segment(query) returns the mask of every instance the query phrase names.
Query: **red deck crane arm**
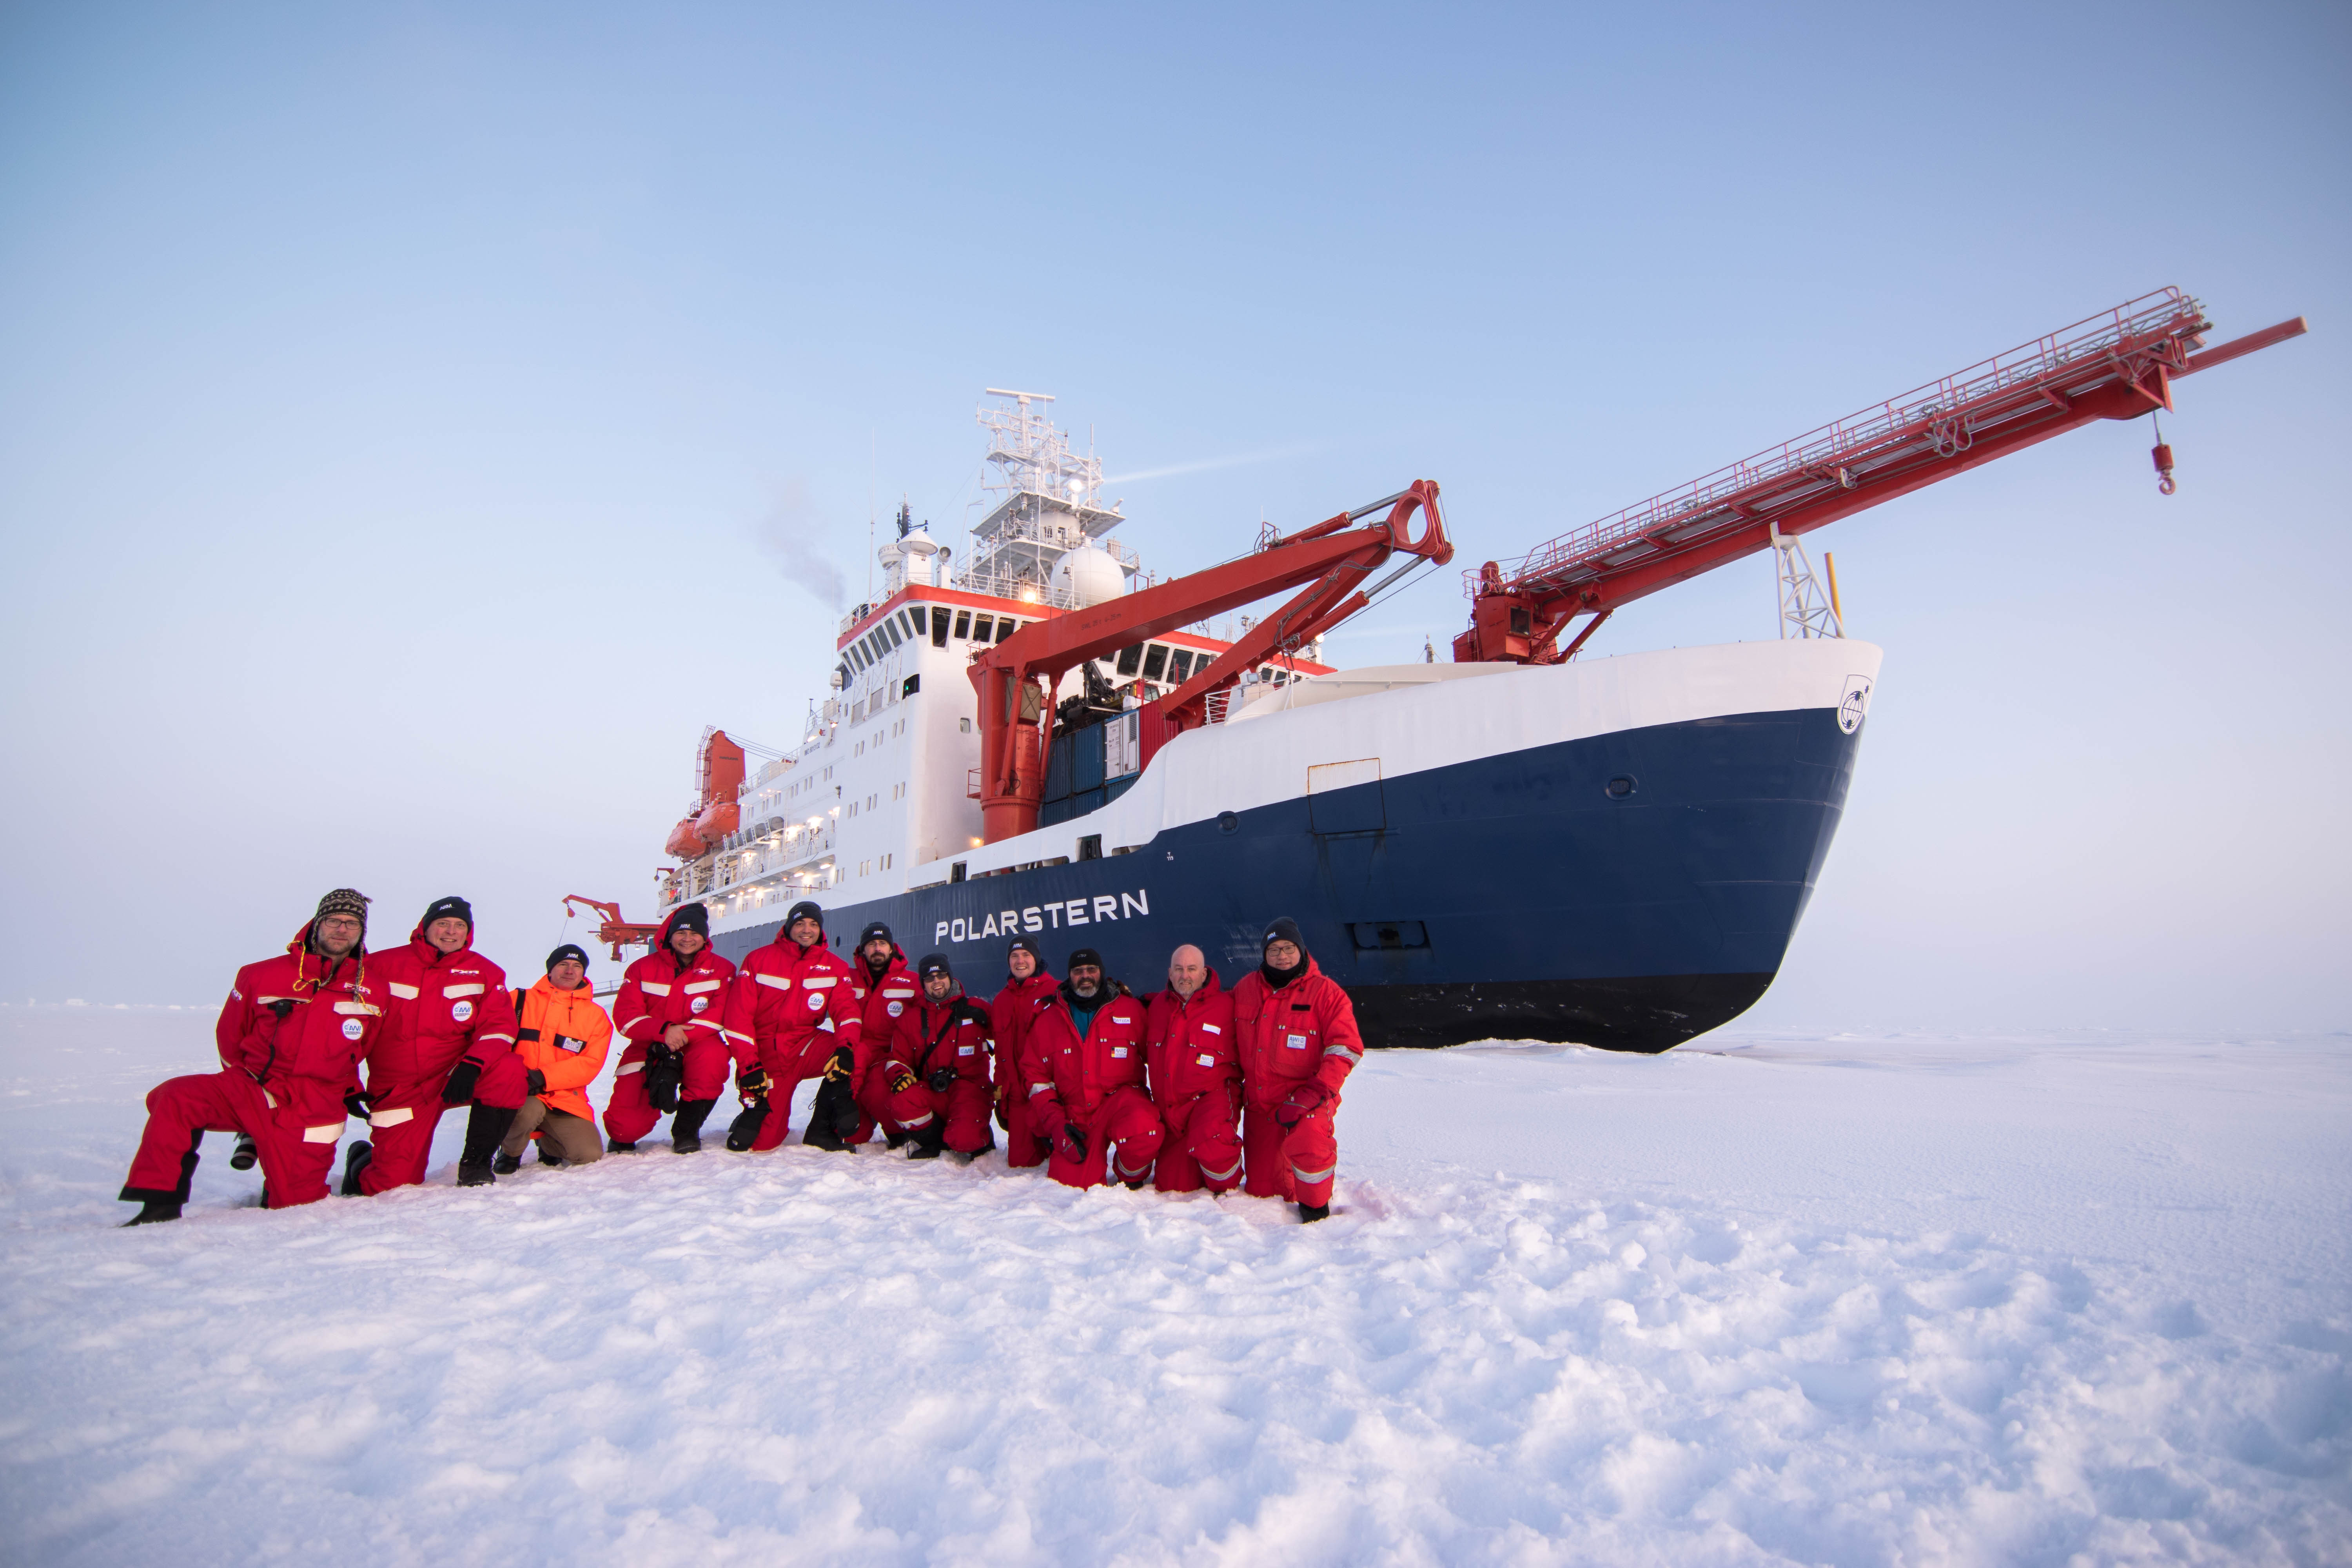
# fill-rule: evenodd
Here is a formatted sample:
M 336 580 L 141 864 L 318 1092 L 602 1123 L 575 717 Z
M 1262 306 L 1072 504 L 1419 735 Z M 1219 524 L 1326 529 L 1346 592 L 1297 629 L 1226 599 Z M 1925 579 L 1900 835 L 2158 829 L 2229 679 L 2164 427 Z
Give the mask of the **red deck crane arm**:
M 2210 327 L 2197 300 L 2165 289 L 1873 407 L 1554 540 L 1509 565 L 1489 562 L 1465 580 L 1473 605 L 1471 627 L 1454 640 L 1456 661 L 1559 662 L 1559 635 L 1577 614 L 1592 614 L 1576 644 L 1617 606 L 1771 546 L 1771 534 L 1800 535 L 2099 419 L 2129 419 L 2171 406 L 2170 381 L 2302 333 L 2301 317 L 2209 350 L 2201 342 Z
M 969 674 L 979 694 L 984 835 L 991 843 L 1034 828 L 1044 782 L 1044 753 L 1052 721 L 1051 693 L 1063 676 L 1080 664 L 1290 588 L 1304 586 L 1290 602 L 1153 707 L 1174 728 L 1194 727 L 1204 717 L 1205 697 L 1265 658 L 1303 646 L 1369 602 L 1360 588 L 1370 573 L 1400 551 L 1443 564 L 1453 556 L 1437 506 L 1438 486 L 1423 479 L 1397 494 L 1267 542 L 1252 554 L 1104 603 L 1033 623 L 974 658 Z M 1380 521 L 1360 526 L 1365 517 L 1386 510 Z

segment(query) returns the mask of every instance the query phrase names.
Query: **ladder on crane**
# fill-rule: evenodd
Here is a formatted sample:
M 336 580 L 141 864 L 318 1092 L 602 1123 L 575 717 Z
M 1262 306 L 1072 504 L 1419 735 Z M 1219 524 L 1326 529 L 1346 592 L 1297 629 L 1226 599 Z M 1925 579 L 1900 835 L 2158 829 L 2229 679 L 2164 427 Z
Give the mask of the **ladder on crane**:
M 1779 549 L 1784 635 L 1792 623 L 1809 636 L 1841 628 L 1834 604 L 1820 601 L 1798 540 L 1804 533 L 2098 419 L 2129 419 L 2173 408 L 2170 382 L 2304 333 L 2302 316 L 2209 349 L 2202 344 L 2211 327 L 2198 300 L 2168 287 L 1799 437 L 1552 540 L 1508 564 L 1491 561 L 1464 576 L 1472 623 L 1454 642 L 1454 660 L 1553 664 L 1572 658 L 1617 606 L 1764 549 Z M 2155 453 L 2162 487 L 2170 494 L 2170 449 L 2159 441 Z M 1580 614 L 1591 616 L 1564 647 L 1560 635 Z

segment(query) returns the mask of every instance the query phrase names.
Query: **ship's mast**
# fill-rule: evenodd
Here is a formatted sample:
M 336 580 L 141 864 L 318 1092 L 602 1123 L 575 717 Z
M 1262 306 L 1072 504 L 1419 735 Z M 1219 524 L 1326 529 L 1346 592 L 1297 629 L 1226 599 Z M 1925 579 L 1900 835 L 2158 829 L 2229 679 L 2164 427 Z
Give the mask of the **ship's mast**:
M 1052 395 L 990 388 L 985 395 L 1001 401 L 978 409 L 978 422 L 992 437 L 985 460 L 996 472 L 982 487 L 1003 498 L 972 531 L 972 554 L 955 584 L 968 591 L 1034 604 L 1062 603 L 1053 585 L 1053 568 L 1066 552 L 1091 543 L 1108 552 L 1130 575 L 1139 565 L 1130 552 L 1103 537 L 1125 520 L 1117 500 L 1101 502 L 1101 461 L 1090 452 L 1080 456 L 1049 417 Z

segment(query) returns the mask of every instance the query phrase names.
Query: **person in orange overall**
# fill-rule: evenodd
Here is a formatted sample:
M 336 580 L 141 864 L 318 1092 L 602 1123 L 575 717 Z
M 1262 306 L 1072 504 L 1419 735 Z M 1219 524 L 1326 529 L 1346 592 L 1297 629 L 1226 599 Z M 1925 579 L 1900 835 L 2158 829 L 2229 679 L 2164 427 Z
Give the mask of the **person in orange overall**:
M 1007 953 L 1008 979 L 988 1005 L 994 1045 L 993 1067 L 996 1117 L 1007 1133 L 1007 1163 L 1015 1168 L 1045 1165 L 1050 1152 L 1047 1139 L 1032 1122 L 1026 1086 L 1021 1077 L 1020 1053 L 1037 1008 L 1055 991 L 1059 982 L 1045 969 L 1042 953 L 1033 937 L 1019 935 L 1012 938 Z
M 120 1197 L 142 1205 L 131 1226 L 180 1219 L 207 1129 L 250 1135 L 263 1173 L 265 1206 L 281 1208 L 323 1200 L 338 1142 L 360 1097 L 359 1064 L 383 1026 L 388 995 L 383 982 L 369 975 L 362 949 L 368 900 L 352 889 L 337 889 L 325 895 L 283 953 L 240 968 L 215 1026 L 222 1071 L 172 1079 L 147 1096 L 148 1120 Z
M 600 1132 L 585 1089 L 599 1076 L 608 1054 L 613 1029 L 586 977 L 588 956 L 581 946 L 566 942 L 549 954 L 546 973 L 529 989 L 514 992 L 514 1009 L 520 1024 L 515 1051 L 527 1071 L 529 1096 L 506 1133 L 493 1167 L 499 1175 L 517 1172 L 522 1153 L 535 1135 L 540 1144 L 539 1163 L 551 1167 L 593 1163 L 603 1156 Z
M 1363 1045 L 1347 994 L 1318 968 L 1295 921 L 1286 917 L 1273 921 L 1262 937 L 1262 963 L 1234 988 L 1234 1014 L 1244 1083 L 1244 1190 L 1253 1195 L 1294 1198 L 1306 1224 L 1327 1218 L 1336 1177 L 1337 1146 L 1334 1122 L 1342 1084 L 1361 1058 Z

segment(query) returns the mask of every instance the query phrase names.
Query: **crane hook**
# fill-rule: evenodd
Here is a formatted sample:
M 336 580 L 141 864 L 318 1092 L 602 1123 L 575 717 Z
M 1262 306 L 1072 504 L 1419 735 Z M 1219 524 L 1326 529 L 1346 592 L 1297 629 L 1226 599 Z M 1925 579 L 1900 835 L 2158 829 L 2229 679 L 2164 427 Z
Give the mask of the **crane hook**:
M 2161 495 L 2169 496 L 2175 493 L 2177 487 L 2173 477 L 2174 457 L 2171 447 L 2163 440 L 2159 417 L 2154 420 L 2157 441 L 2150 454 L 2158 477 L 2158 489 Z

